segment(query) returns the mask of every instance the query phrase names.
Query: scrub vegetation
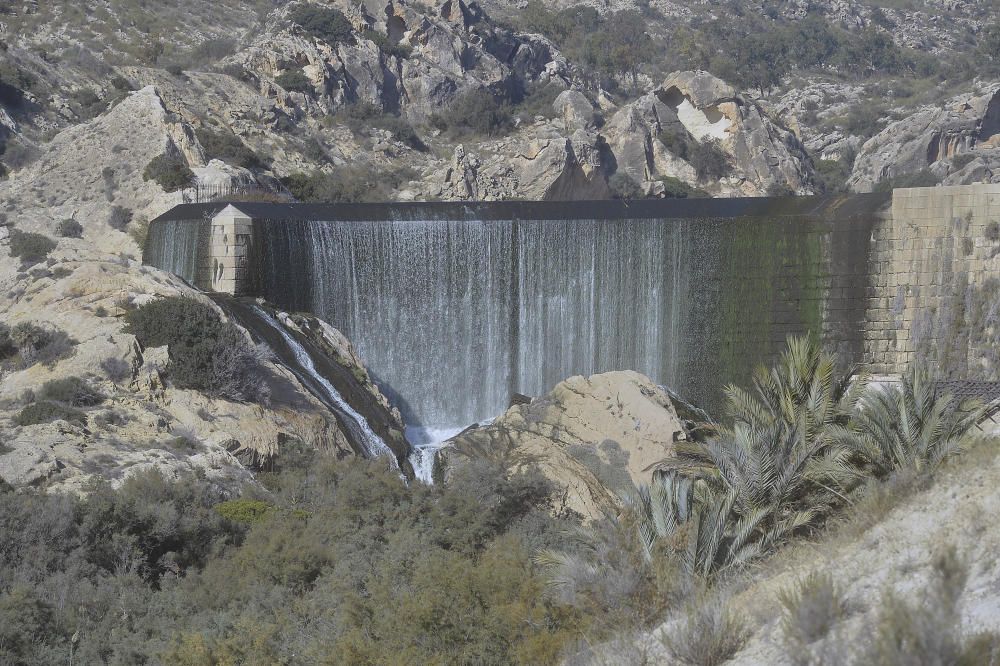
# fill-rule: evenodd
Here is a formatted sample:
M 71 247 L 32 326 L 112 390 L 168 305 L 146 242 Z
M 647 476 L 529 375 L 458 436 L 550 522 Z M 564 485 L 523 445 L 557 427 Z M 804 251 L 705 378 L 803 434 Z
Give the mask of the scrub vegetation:
M 679 443 L 677 455 L 659 464 L 652 485 L 624 494 L 620 513 L 584 526 L 573 513 L 554 511 L 551 482 L 531 467 L 515 472 L 484 460 L 462 467 L 443 487 L 403 481 L 384 461 L 341 460 L 290 441 L 274 466 L 232 498 L 198 475 L 167 479 L 154 471 L 134 474 L 117 489 L 95 480 L 82 496 L 0 491 L 0 662 L 26 664 L 73 663 L 413 663 L 552 664 L 569 657 L 586 659 L 592 647 L 671 619 L 657 636 L 677 664 L 721 664 L 745 647 L 752 627 L 728 602 L 727 584 L 750 564 L 802 535 L 814 534 L 850 503 L 853 513 L 867 506 L 864 499 L 899 475 L 923 475 L 961 451 L 967 432 L 980 415 L 979 407 L 936 395 L 920 373 L 912 373 L 898 387 L 868 388 L 837 374 L 835 361 L 807 339 L 793 339 L 775 368 L 758 370 L 749 389 L 728 388 L 728 421 L 701 441 Z M 982 663 L 998 646 L 993 635 L 965 636 L 959 627 L 958 600 L 968 572 L 960 558 L 946 548 L 934 561 L 934 581 L 919 605 L 886 593 L 863 640 L 843 647 L 857 663 L 920 663 L 921 653 L 942 658 L 931 663 Z M 207 304 L 163 298 L 128 313 L 129 326 L 146 345 L 169 345 L 173 378 L 188 376 L 207 382 L 215 347 L 193 342 L 224 339 L 225 326 Z M 781 633 L 791 654 L 806 655 L 853 612 L 830 576 L 813 573 L 778 594 Z M 105 399 L 82 378 L 45 383 L 37 401 L 23 411 L 25 423 L 75 419 Z

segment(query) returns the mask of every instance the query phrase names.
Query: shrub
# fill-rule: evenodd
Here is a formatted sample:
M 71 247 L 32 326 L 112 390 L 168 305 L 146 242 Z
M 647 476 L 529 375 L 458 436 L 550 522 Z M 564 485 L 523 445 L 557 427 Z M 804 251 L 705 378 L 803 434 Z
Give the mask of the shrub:
M 608 182 L 612 195 L 616 199 L 624 199 L 628 200 L 644 198 L 644 192 L 639 184 L 633 178 L 623 171 L 617 171 L 610 177 Z
M 0 360 L 6 359 L 18 353 L 18 348 L 11 335 L 11 330 L 7 325 L 0 322 Z
M 74 219 L 65 219 L 58 224 L 57 231 L 60 237 L 75 238 L 82 238 L 83 232 L 83 228 L 81 224 Z
M 311 94 L 315 92 L 315 87 L 312 81 L 299 68 L 282 73 L 275 78 L 275 82 L 284 89 L 290 92 L 299 92 L 307 94 Z
M 129 224 L 132 220 L 133 214 L 131 210 L 119 205 L 114 205 L 109 212 L 108 222 L 109 226 L 118 231 L 125 232 Z
M 366 30 L 363 34 L 364 38 L 375 43 L 379 50 L 388 55 L 402 59 L 408 59 L 412 53 L 412 48 L 407 44 L 390 42 L 387 36 L 375 30 Z
M 678 131 L 665 130 L 658 135 L 658 139 L 667 149 L 672 154 L 683 159 L 687 160 L 689 156 L 689 152 L 692 144 L 697 142 L 683 128 Z
M 406 120 L 394 115 L 385 115 L 379 124 L 384 129 L 388 130 L 391 134 L 394 140 L 401 142 L 414 149 L 419 151 L 423 151 L 427 148 L 415 130 Z
M 263 501 L 247 499 L 227 500 L 215 506 L 215 511 L 228 520 L 239 523 L 250 525 L 259 523 L 269 516 L 274 509 L 273 505 Z
M 11 231 L 9 251 L 11 256 L 18 257 L 25 263 L 34 264 L 46 259 L 49 253 L 56 248 L 56 243 L 45 235 L 29 232 L 24 232 L 15 229 Z
M 693 602 L 688 605 L 681 620 L 669 633 L 664 633 L 663 640 L 672 655 L 680 662 L 692 666 L 716 666 L 729 660 L 743 647 L 750 635 L 749 629 L 743 620 L 730 611 L 722 599 L 708 599 Z
M 82 425 L 86 423 L 86 415 L 78 410 L 58 403 L 45 401 L 33 403 L 23 408 L 13 419 L 15 425 L 24 426 L 46 423 L 58 420 L 64 420 L 68 422 Z
M 984 237 L 991 242 L 995 242 L 1000 240 L 1000 224 L 996 221 L 992 221 L 985 226 Z
M 334 45 L 340 42 L 348 42 L 352 40 L 353 27 L 345 15 L 337 9 L 306 4 L 299 4 L 289 14 L 290 20 L 302 27 L 307 34 Z
M 218 132 L 205 128 L 198 128 L 195 133 L 209 159 L 220 159 L 235 166 L 247 168 L 262 168 L 264 164 L 257 154 L 243 143 L 235 134 L 225 131 Z
M 127 331 L 135 336 L 144 347 L 167 346 L 170 360 L 167 371 L 175 386 L 205 391 L 228 399 L 239 400 L 267 401 L 267 387 L 262 377 L 257 352 L 234 325 L 222 322 L 215 310 L 194 300 L 180 297 L 167 297 L 142 305 L 126 314 Z
M 786 642 L 792 649 L 801 649 L 828 635 L 832 628 L 846 616 L 848 610 L 842 592 L 833 580 L 829 573 L 813 571 L 793 588 L 786 589 L 779 592 L 778 598 L 782 606 L 782 617 L 781 622 Z
M 22 322 L 14 327 L 10 332 L 9 336 L 12 343 L 17 349 L 19 353 L 38 352 L 53 342 L 53 336 L 51 332 L 28 322 Z
M 96 426 L 102 428 L 125 426 L 128 422 L 127 417 L 121 413 L 115 410 L 107 410 L 94 417 L 93 421 Z
M 689 149 L 687 160 L 694 168 L 700 180 L 719 179 L 731 171 L 728 157 L 717 140 L 706 140 L 699 142 L 693 142 Z
M 135 88 L 129 80 L 120 74 L 119 74 L 112 77 L 111 84 L 114 89 L 120 92 L 131 92 L 135 90 Z
M 8 142 L 2 154 L 2 160 L 4 164 L 12 170 L 19 170 L 29 165 L 36 157 L 38 153 L 32 146 L 19 142 Z
M 927 169 L 923 169 L 917 172 L 884 178 L 874 186 L 874 191 L 879 192 L 884 192 L 899 188 L 910 188 L 931 187 L 935 186 L 940 182 L 937 176 Z
M 189 186 L 194 178 L 194 174 L 181 157 L 163 154 L 152 159 L 143 172 L 143 177 L 145 181 L 153 180 L 157 183 L 167 192 L 174 192 Z
M 100 366 L 109 380 L 115 383 L 120 383 L 132 377 L 132 367 L 126 360 L 118 357 L 109 357 L 101 361 Z
M 47 330 L 28 322 L 23 322 L 10 329 L 0 323 L 0 360 L 10 358 L 16 355 L 20 357 L 17 364 L 21 367 L 28 367 L 37 362 L 49 365 L 69 355 L 77 342 L 58 329 Z
M 75 407 L 83 407 L 96 406 L 104 401 L 105 396 L 89 385 L 87 381 L 75 376 L 46 381 L 40 391 L 40 396 L 47 400 L 62 402 Z
M 963 637 L 962 627 L 961 600 L 968 576 L 968 563 L 958 556 L 953 546 L 934 554 L 931 580 L 922 591 L 921 598 L 917 603 L 908 603 L 891 591 L 885 593 L 878 611 L 877 621 L 871 636 L 861 642 L 855 663 L 866 664 L 976 664 L 993 663 L 988 654 L 997 648 L 997 638 Z
M 149 225 L 149 221 L 144 217 L 140 216 L 131 223 L 128 228 L 128 234 L 133 241 L 141 248 L 145 247 L 145 243 L 148 235 Z
M 361 166 L 345 166 L 339 168 L 331 174 L 319 170 L 308 174 L 296 173 L 282 179 L 282 183 L 299 201 L 308 202 L 345 203 L 367 201 L 380 201 L 388 198 L 387 187 L 395 187 L 399 182 L 396 174 L 389 172 L 378 173 Z
M 698 188 L 692 187 L 677 178 L 669 176 L 663 176 L 658 179 L 664 186 L 664 198 L 703 198 L 711 196 L 708 193 Z
M 433 113 L 429 120 L 432 126 L 442 130 L 447 130 L 457 135 L 484 136 L 496 136 L 508 131 L 514 122 L 509 108 L 504 104 L 489 90 L 470 90 L 456 97 L 449 107 L 447 115 Z

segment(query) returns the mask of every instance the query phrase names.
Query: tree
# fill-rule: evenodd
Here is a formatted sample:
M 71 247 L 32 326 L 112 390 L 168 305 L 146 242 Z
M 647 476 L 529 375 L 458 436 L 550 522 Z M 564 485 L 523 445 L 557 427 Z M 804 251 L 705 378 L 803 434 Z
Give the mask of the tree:
M 860 412 L 857 417 L 859 434 L 854 449 L 864 465 L 877 477 L 884 477 L 897 470 L 907 468 L 919 471 L 936 466 L 943 460 L 960 452 L 963 439 L 982 417 L 982 406 L 975 402 L 960 403 L 950 395 L 935 395 L 934 386 L 925 371 L 914 369 L 909 371 L 898 385 L 875 388 L 862 398 Z

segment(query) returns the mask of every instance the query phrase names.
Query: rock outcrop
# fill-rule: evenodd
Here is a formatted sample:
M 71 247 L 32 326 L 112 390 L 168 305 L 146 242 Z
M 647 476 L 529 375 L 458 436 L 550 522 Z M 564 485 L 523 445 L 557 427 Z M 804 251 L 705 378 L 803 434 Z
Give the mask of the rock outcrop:
M 980 182 L 996 182 L 1000 174 L 1000 85 L 992 84 L 984 94 L 967 94 L 953 99 L 943 106 L 926 108 L 890 124 L 864 144 L 856 159 L 848 184 L 853 191 L 868 192 L 884 181 L 897 181 L 926 172 L 935 180 L 952 185 Z
M 155 467 L 171 475 L 195 469 L 224 487 L 234 489 L 251 479 L 250 469 L 279 455 L 293 441 L 351 456 L 355 452 L 338 418 L 285 368 L 265 358 L 261 363 L 272 398 L 267 404 L 237 402 L 171 386 L 166 348 L 142 348 L 120 320 L 126 308 L 165 296 L 184 296 L 211 305 L 211 301 L 175 276 L 140 264 L 143 222 L 181 200 L 179 194 L 166 194 L 153 182 L 143 181 L 141 173 L 150 159 L 166 152 L 183 155 L 203 176 L 225 180 L 244 177 L 242 172 L 218 162 L 198 165 L 200 147 L 188 124 L 168 114 L 157 91 L 148 87 L 134 93 L 101 117 L 58 133 L 40 160 L 0 184 L 4 215 L 0 220 L 0 322 L 10 328 L 26 322 L 52 332 L 60 332 L 61 354 L 45 362 L 5 363 L 0 372 L 0 478 L 15 486 L 29 485 L 77 491 L 93 476 L 118 482 L 136 470 Z M 310 317 L 293 322 L 322 342 L 320 346 L 366 396 L 365 411 L 399 434 L 393 441 L 402 459 L 406 454 L 400 418 L 374 384 L 347 340 L 327 323 Z M 81 408 L 84 417 L 21 426 L 13 418 L 26 406 L 40 399 L 39 390 L 48 380 L 81 377 L 105 397 L 100 404 Z M 23 262 L 10 255 L 11 230 L 39 233 L 57 242 L 45 260 Z M 59 237 L 59 222 L 74 218 L 82 228 L 82 237 Z M 112 206 L 123 206 L 134 214 L 134 222 L 109 220 Z
M 490 424 L 466 430 L 449 441 L 439 453 L 439 465 L 445 480 L 462 465 L 477 458 L 486 458 L 500 463 L 511 472 L 535 465 L 559 488 L 554 499 L 558 509 L 570 509 L 589 519 L 598 518 L 617 506 L 618 494 L 650 481 L 649 466 L 671 454 L 673 442 L 687 437 L 685 425 L 669 395 L 645 376 L 631 371 L 619 371 L 584 377 L 576 376 L 559 383 L 551 392 L 523 404 L 516 404 Z

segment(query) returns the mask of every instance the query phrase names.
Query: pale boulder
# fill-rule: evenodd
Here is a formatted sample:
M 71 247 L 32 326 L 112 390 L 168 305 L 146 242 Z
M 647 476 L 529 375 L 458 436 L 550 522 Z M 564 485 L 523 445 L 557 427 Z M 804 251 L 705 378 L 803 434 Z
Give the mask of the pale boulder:
M 511 407 L 491 424 L 467 430 L 451 440 L 441 452 L 445 481 L 463 465 L 480 457 L 503 464 L 511 473 L 534 465 L 555 484 L 557 509 L 569 508 L 591 521 L 617 508 L 619 495 L 651 480 L 650 467 L 671 454 L 674 442 L 686 438 L 685 426 L 668 394 L 644 375 L 631 371 L 616 371 L 587 377 L 575 376 L 561 382 L 548 394 Z

